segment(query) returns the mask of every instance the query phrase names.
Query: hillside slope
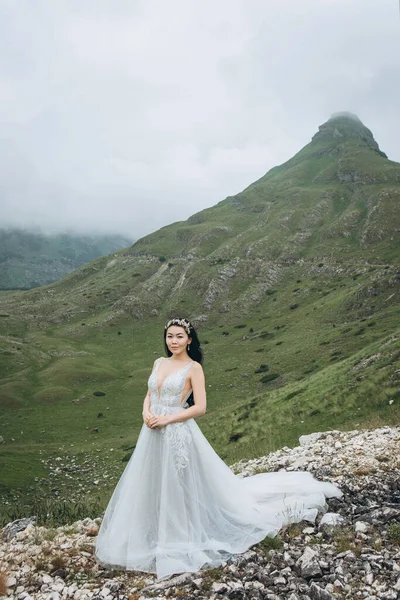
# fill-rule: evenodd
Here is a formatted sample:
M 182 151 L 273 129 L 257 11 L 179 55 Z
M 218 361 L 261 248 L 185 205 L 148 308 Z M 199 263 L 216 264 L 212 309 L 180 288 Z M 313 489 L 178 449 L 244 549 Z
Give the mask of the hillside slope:
M 239 194 L 178 223 L 164 227 L 123 250 L 83 266 L 51 285 L 24 292 L 5 292 L 0 295 L 0 335 L 2 358 L 0 369 L 0 406 L 5 416 L 0 434 L 6 440 L 0 451 L 4 491 L 30 485 L 47 472 L 40 461 L 56 454 L 75 455 L 88 469 L 119 472 L 134 445 L 141 423 L 141 405 L 151 364 L 156 356 L 163 354 L 162 329 L 167 317 L 184 314 L 196 323 L 204 346 L 209 411 L 199 424 L 214 446 L 229 461 L 251 457 L 292 442 L 301 434 L 320 429 L 355 427 L 399 421 L 399 305 L 400 165 L 387 159 L 366 127 L 355 116 L 336 115 L 321 127 L 310 143 L 285 164 L 275 168 Z M 98 490 L 110 488 L 112 478 L 98 483 Z

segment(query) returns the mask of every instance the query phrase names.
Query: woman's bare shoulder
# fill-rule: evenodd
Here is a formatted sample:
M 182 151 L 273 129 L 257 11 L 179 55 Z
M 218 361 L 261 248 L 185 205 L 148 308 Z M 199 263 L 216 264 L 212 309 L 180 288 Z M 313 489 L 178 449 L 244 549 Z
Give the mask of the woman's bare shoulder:
M 160 357 L 155 359 L 153 364 L 152 371 L 154 371 L 154 369 L 155 369 L 158 362 L 162 360 L 163 357 Z

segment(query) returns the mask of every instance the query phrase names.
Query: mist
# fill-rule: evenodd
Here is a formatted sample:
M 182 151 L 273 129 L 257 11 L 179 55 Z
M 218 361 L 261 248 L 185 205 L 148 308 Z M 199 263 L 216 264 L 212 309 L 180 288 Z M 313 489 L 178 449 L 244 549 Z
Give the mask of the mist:
M 353 0 L 351 4 L 342 0 L 268 0 L 226 0 L 197 2 L 193 0 L 159 0 L 107 2 L 103 0 L 69 1 L 36 0 L 3 0 L 0 6 L 0 177 L 1 227 L 23 227 L 44 232 L 117 233 L 136 239 L 171 222 L 182 220 L 196 212 L 242 190 L 274 166 L 285 161 L 309 141 L 320 125 L 337 111 L 352 111 L 374 133 L 375 139 L 392 160 L 400 161 L 399 135 L 400 77 L 400 26 L 398 1 Z

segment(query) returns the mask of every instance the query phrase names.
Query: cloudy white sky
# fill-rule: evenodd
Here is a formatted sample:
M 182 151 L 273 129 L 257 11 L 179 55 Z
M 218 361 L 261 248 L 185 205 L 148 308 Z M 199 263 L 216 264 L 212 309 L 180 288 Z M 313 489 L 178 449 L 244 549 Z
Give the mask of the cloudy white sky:
M 43 231 L 118 232 L 135 238 L 193 213 L 243 189 L 275 165 L 284 162 L 309 141 L 318 128 L 334 112 L 346 110 L 355 113 L 372 130 L 381 148 L 394 160 L 400 161 L 400 23 L 399 0 L 187 0 L 0 0 L 0 226 L 41 227 Z

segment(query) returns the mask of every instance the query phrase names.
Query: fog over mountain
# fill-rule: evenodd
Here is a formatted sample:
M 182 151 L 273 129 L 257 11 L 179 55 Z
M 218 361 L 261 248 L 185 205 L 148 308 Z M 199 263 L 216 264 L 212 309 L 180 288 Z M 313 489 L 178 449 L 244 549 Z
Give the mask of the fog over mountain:
M 246 187 L 274 166 L 284 162 L 309 141 L 309 133 L 337 111 L 348 110 L 358 115 L 372 130 L 384 153 L 399 162 L 400 44 L 399 5 L 395 0 L 354 0 L 350 3 L 340 0 L 269 0 L 222 0 L 218 2 L 187 0 L 159 0 L 106 2 L 102 0 L 39 1 L 35 2 L 4 0 L 0 6 L 0 226 L 40 227 L 43 232 L 119 233 L 136 239 L 166 224 L 183 219 Z

